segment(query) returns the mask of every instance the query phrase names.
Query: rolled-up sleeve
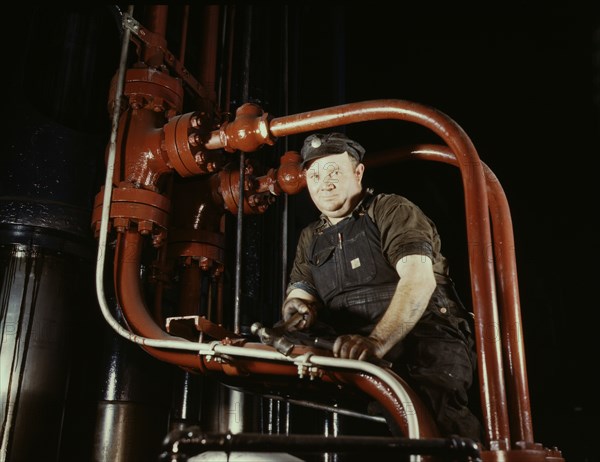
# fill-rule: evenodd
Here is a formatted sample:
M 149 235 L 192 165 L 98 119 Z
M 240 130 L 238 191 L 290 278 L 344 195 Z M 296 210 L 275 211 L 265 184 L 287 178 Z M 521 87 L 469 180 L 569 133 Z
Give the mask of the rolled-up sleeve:
M 374 199 L 370 215 L 380 230 L 382 251 L 391 265 L 395 267 L 397 262 L 402 258 L 408 255 L 425 255 L 433 260 L 437 245 L 437 232 L 434 225 L 418 206 L 402 196 L 381 194 Z
M 291 272 L 286 294 L 288 294 L 294 289 L 301 289 L 310 294 L 318 298 L 318 294 L 314 284 L 312 274 L 308 260 L 308 253 L 314 230 L 309 226 L 302 231 L 297 246 L 295 258 Z

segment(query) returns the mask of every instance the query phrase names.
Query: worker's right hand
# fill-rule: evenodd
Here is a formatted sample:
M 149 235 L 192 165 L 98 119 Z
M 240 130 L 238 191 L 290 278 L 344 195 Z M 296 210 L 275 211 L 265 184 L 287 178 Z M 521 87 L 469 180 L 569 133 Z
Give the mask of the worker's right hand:
M 313 302 L 301 298 L 293 297 L 285 300 L 285 301 L 282 307 L 282 314 L 285 327 L 287 331 L 305 330 L 312 326 L 316 320 L 317 314 L 316 308 Z

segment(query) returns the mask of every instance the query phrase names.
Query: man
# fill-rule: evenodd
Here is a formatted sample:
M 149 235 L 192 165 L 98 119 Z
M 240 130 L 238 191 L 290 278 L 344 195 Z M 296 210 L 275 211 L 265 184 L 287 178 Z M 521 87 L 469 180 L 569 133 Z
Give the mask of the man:
M 320 219 L 303 230 L 300 237 L 282 314 L 295 341 L 320 337 L 334 339 L 333 352 L 335 357 L 361 360 L 383 358 L 393 363 L 393 369 L 411 385 L 429 407 L 443 436 L 458 435 L 476 440 L 481 440 L 481 425 L 468 407 L 468 395 L 476 362 L 469 315 L 457 297 L 450 279 L 446 260 L 440 252 L 441 243 L 434 223 L 414 204 L 402 196 L 391 194 L 374 194 L 362 186 L 364 147 L 340 133 L 312 134 L 306 138 L 301 151 L 310 197 L 321 212 Z

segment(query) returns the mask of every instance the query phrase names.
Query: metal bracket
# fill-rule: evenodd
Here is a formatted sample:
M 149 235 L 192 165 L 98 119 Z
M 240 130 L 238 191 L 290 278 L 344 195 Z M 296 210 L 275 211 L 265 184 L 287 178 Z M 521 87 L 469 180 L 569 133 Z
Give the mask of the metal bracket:
M 208 99 L 209 95 L 205 88 L 195 79 L 187 68 L 167 49 L 165 39 L 157 34 L 147 29 L 126 12 L 123 16 L 123 27 L 129 29 L 135 37 L 136 37 L 146 46 L 158 48 L 164 55 L 165 64 L 174 71 L 177 76 L 181 78 L 184 83 L 197 95 L 204 99 Z

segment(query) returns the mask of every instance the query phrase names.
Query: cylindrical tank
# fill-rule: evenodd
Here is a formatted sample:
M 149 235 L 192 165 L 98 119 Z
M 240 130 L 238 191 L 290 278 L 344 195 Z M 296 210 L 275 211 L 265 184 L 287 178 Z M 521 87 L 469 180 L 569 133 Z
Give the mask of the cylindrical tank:
M 138 346 L 118 336 L 107 326 L 103 342 L 104 346 L 101 360 L 100 389 L 96 411 L 92 451 L 85 454 L 84 460 L 90 460 L 94 462 L 142 462 L 154 460 L 160 452 L 162 439 L 168 430 L 169 409 L 171 394 L 171 378 L 174 371 L 180 372 L 175 366 L 157 361 Z M 115 313 L 117 320 L 119 315 Z
M 70 352 L 75 348 L 76 330 L 86 328 L 79 324 L 86 316 L 80 312 L 91 307 L 84 302 L 89 299 L 91 284 L 80 279 L 85 270 L 87 263 L 79 257 L 54 249 L 38 245 L 38 237 L 31 233 L 25 239 L 29 242 L 7 244 L 5 234 L 0 249 L 0 282 L 1 286 L 0 305 L 0 417 L 2 422 L 0 461 L 58 460 L 59 448 L 73 356 Z
M 0 143 L 0 460 L 17 462 L 34 460 L 57 461 L 81 460 L 81 449 L 91 440 L 96 399 L 98 339 L 104 325 L 100 321 L 94 286 L 95 243 L 89 226 L 93 197 L 98 189 L 109 123 L 106 113 L 106 99 L 109 81 L 118 60 L 118 31 L 114 8 L 61 9 L 54 6 L 22 5 L 11 12 L 18 17 L 22 35 L 2 37 L 11 42 L 6 59 L 13 64 L 3 87 L 6 108 L 10 108 Z

